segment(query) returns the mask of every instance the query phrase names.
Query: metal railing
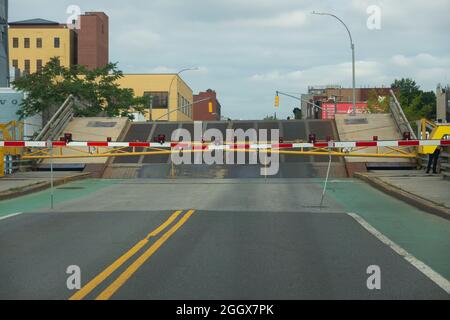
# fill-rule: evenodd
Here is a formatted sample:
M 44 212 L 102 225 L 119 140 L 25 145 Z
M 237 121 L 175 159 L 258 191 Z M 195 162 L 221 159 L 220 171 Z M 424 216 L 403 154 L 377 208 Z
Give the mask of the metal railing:
M 390 102 L 390 110 L 398 129 L 401 134 L 405 132 L 410 132 L 412 140 L 413 139 L 417 139 L 417 137 L 410 124 L 398 100 L 393 91 L 394 90 L 390 90 L 391 97 Z
M 73 107 L 74 103 L 74 98 L 71 94 L 64 102 L 47 123 L 34 140 L 36 141 L 57 140 L 62 133 L 64 129 L 67 125 L 72 119 L 74 115 Z
M 450 177 L 450 148 L 444 148 L 444 149 L 440 154 L 438 162 L 438 168 L 440 168 L 441 173 L 446 177 Z M 428 164 L 429 155 L 423 154 L 422 153 L 419 157 L 418 161 L 421 168 L 426 168 Z
M 18 171 L 23 171 L 28 170 L 34 167 L 33 162 L 32 160 L 22 160 L 17 156 L 9 155 L 5 155 L 4 158 L 4 173 L 5 175 L 12 174 Z

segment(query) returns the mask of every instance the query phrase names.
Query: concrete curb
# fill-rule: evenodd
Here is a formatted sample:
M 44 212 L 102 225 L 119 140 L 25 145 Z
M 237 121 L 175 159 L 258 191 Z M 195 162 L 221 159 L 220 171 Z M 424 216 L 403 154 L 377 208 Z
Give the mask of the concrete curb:
M 0 200 L 6 200 L 16 198 L 25 195 L 37 192 L 42 191 L 51 187 L 51 183 L 46 181 L 44 182 L 39 182 L 32 185 L 22 187 L 15 190 L 10 190 L 0 193 Z M 67 183 L 79 180 L 86 179 L 91 177 L 92 173 L 86 173 L 82 174 L 79 174 L 56 179 L 54 181 L 54 186 L 58 186 L 63 185 Z
M 400 189 L 390 184 L 383 181 L 377 177 L 371 176 L 367 174 L 361 173 L 355 173 L 354 177 L 359 179 L 370 184 L 370 185 L 383 192 L 401 200 L 420 209 L 425 211 L 439 216 L 450 220 L 450 210 L 435 203 L 411 193 Z

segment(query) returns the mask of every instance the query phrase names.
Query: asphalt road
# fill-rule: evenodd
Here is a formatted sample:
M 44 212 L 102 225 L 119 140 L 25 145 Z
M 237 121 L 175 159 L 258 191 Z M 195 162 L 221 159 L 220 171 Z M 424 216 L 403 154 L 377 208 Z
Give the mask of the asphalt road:
M 321 184 L 309 179 L 278 179 L 265 181 L 250 179 L 246 180 L 189 180 L 181 181 L 153 180 L 136 180 L 122 181 L 87 195 L 58 204 L 54 211 L 39 210 L 0 220 L 0 299 L 263 299 L 448 299 L 449 295 L 441 288 L 400 255 L 363 228 L 335 199 L 326 196 L 324 209 L 319 208 Z M 82 289 L 78 292 L 66 289 L 67 267 L 75 264 L 81 268 Z M 368 276 L 366 270 L 372 264 L 381 268 L 381 290 L 368 290 L 366 283 Z

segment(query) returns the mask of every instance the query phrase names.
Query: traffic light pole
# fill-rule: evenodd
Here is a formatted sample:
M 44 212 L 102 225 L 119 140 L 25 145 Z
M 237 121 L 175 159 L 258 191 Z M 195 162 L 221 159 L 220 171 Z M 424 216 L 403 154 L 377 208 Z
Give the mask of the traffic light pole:
M 302 102 L 304 102 L 313 106 L 323 111 L 323 108 L 317 105 L 316 104 L 304 99 L 280 91 L 276 91 L 276 96 L 282 95 L 298 100 Z M 277 101 L 279 103 L 278 99 L 276 99 L 276 107 L 278 107 L 277 105 Z M 328 111 L 326 108 L 327 117 L 328 119 Z

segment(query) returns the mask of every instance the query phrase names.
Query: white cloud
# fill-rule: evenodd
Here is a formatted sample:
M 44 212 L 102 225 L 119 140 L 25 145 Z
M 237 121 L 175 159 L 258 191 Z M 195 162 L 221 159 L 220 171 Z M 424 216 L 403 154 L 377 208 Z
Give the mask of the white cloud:
M 395 55 L 388 59 L 381 61 L 369 60 L 356 62 L 356 74 L 357 86 L 389 86 L 395 78 L 411 77 L 426 90 L 433 90 L 435 85 L 442 79 L 450 79 L 450 56 L 443 56 L 437 57 L 427 53 L 421 53 L 414 56 Z M 340 64 L 325 65 L 313 67 L 303 70 L 282 72 L 278 70 L 272 70 L 265 73 L 254 74 L 248 78 L 251 82 L 270 84 L 275 87 L 279 87 L 290 85 L 294 82 L 298 87 L 317 84 L 341 84 L 349 86 L 351 82 L 351 63 L 338 63 Z
M 306 22 L 306 15 L 304 11 L 296 11 L 283 13 L 278 15 L 265 18 L 252 18 L 236 20 L 229 21 L 225 23 L 232 26 L 243 27 L 252 27 L 263 28 L 267 27 L 280 28 L 298 28 L 304 26 Z
M 137 28 L 127 28 L 117 35 L 116 34 L 115 38 L 113 42 L 114 44 L 133 51 L 136 50 L 151 50 L 160 45 L 161 41 L 161 35 L 155 32 L 148 30 Z M 145 51 L 141 52 L 144 56 Z
M 420 53 L 414 56 L 407 56 L 399 54 L 395 55 L 391 58 L 392 63 L 396 66 L 401 67 L 408 67 L 413 66 L 411 67 L 417 66 L 434 68 L 435 67 L 448 67 L 450 64 L 450 57 L 437 57 L 432 55 L 428 53 Z
M 194 91 L 212 88 L 219 94 L 225 115 L 235 118 L 260 118 L 273 111 L 273 94 L 276 89 L 292 92 L 301 92 L 307 90 L 308 85 L 337 83 L 347 87 L 351 85 L 350 49 L 345 29 L 331 18 L 310 15 L 313 10 L 333 13 L 343 19 L 350 29 L 356 44 L 357 63 L 356 78 L 358 85 L 390 85 L 395 78 L 411 77 L 426 90 L 433 90 L 438 82 L 446 83 L 450 82 L 450 44 L 448 40 L 450 0 L 412 0 L 408 1 L 378 0 L 358 0 L 346 1 L 324 0 L 155 0 L 134 0 L 125 2 L 118 0 L 76 0 L 83 11 L 103 10 L 110 16 L 110 61 L 119 61 L 119 67 L 126 72 L 176 72 L 184 67 L 200 66 L 200 71 L 184 73 L 183 77 Z M 72 0 L 15 0 L 10 2 L 10 21 L 40 17 L 57 21 L 67 21 L 66 6 L 73 4 Z M 366 10 L 369 5 L 379 5 L 381 9 L 381 30 L 368 30 L 366 24 L 368 16 Z M 280 116 L 287 116 L 291 111 L 280 108 Z

